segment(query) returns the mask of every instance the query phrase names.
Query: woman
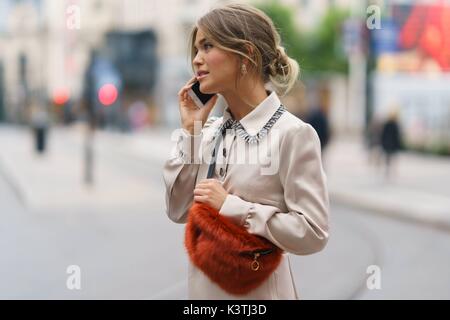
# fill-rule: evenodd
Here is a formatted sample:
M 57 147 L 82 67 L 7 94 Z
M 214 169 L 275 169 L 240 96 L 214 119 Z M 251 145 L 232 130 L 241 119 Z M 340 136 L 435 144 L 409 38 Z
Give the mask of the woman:
M 265 282 L 248 294 L 237 296 L 224 291 L 191 263 L 189 267 L 188 291 L 190 299 L 298 299 L 288 254 L 305 255 L 314 253 L 323 249 L 328 239 L 328 198 L 325 175 L 321 163 L 320 142 L 313 128 L 284 109 L 277 94 L 285 95 L 295 83 L 298 76 L 299 68 L 295 60 L 288 57 L 280 44 L 281 40 L 271 20 L 261 11 L 250 6 L 233 4 L 214 9 L 199 19 L 191 34 L 192 66 L 196 74 L 178 93 L 183 136 L 177 143 L 176 152 L 166 163 L 164 169 L 167 211 L 169 218 L 178 223 L 186 223 L 188 211 L 194 201 L 206 204 L 215 209 L 238 225 L 245 227 L 248 232 L 266 238 L 284 251 L 281 263 Z M 204 107 L 198 108 L 188 94 L 189 87 L 198 79 L 202 93 L 216 94 Z M 227 128 L 219 145 L 215 170 L 212 179 L 206 179 L 216 134 Z M 217 100 L 217 94 L 222 95 L 228 106 L 220 118 L 207 118 Z M 253 161 L 261 156 L 261 150 L 269 151 L 270 157 L 263 151 L 263 161 Z M 265 86 L 271 85 L 277 90 L 272 92 Z

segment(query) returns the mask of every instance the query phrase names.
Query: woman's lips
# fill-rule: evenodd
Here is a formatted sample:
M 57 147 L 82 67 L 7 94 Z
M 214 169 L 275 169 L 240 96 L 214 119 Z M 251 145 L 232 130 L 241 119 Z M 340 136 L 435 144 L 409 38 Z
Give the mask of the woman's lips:
M 197 76 L 197 80 L 198 80 L 202 79 L 208 75 L 208 73 L 202 73 L 202 74 Z

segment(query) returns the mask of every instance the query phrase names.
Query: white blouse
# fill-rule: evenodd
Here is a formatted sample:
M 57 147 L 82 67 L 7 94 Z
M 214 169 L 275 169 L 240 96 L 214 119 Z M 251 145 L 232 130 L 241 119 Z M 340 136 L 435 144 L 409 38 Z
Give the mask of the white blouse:
M 298 299 L 288 254 L 305 255 L 314 253 L 323 249 L 328 239 L 328 221 L 329 203 L 326 178 L 321 161 L 320 141 L 313 127 L 290 113 L 284 108 L 275 92 L 269 92 L 269 96 L 254 109 L 239 121 L 234 120 L 227 107 L 222 117 L 208 119 L 199 135 L 190 136 L 182 129 L 171 157 L 167 161 L 164 168 L 164 178 L 166 185 L 166 199 L 167 213 L 170 219 L 178 223 L 186 223 L 187 213 L 192 204 L 194 187 L 201 180 L 206 178 L 213 150 L 221 129 L 228 128 L 218 148 L 217 161 L 213 178 L 220 180 L 228 194 L 220 210 L 220 214 L 229 217 L 237 224 L 245 226 L 249 232 L 266 238 L 286 252 L 277 270 L 260 286 L 245 296 L 234 296 L 224 291 L 193 265 L 189 264 L 189 273 L 188 286 L 190 299 Z

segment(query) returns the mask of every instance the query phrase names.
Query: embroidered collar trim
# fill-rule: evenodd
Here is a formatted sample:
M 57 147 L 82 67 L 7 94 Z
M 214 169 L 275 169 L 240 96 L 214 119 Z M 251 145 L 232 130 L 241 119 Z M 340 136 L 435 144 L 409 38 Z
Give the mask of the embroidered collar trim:
M 267 135 L 270 130 L 276 122 L 286 110 L 284 106 L 281 103 L 279 107 L 267 122 L 256 135 L 250 135 L 239 121 L 229 118 L 226 122 L 222 123 L 218 130 L 216 132 L 215 136 L 220 134 L 224 134 L 227 129 L 234 129 L 238 135 L 248 143 L 253 144 L 258 142 Z

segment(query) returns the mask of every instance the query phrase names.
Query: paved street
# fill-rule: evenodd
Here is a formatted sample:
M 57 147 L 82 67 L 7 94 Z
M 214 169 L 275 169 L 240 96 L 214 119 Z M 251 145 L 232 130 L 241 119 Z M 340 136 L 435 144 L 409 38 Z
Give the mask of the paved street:
M 2 253 L 0 268 L 0 298 L 66 298 L 127 298 L 140 299 L 154 295 L 173 283 L 182 281 L 185 277 L 181 227 L 170 223 L 158 208 L 162 206 L 160 192 L 153 194 L 149 191 L 145 206 L 144 199 L 141 208 L 135 207 L 119 206 L 114 210 L 73 209 L 69 207 L 64 209 L 37 211 L 26 209 L 22 206 L 3 177 L 0 181 L 1 210 L 0 229 L 0 249 Z M 66 270 L 69 265 L 77 265 L 81 267 L 82 290 L 69 291 L 66 287 L 67 276 Z
M 0 266 L 0 298 L 77 299 L 178 299 L 186 297 L 187 258 L 183 246 L 183 226 L 170 222 L 164 214 L 164 188 L 161 173 L 162 164 L 170 148 L 167 133 L 139 134 L 131 139 L 120 134 L 100 133 L 96 137 L 98 156 L 96 164 L 97 182 L 94 188 L 87 189 L 81 185 L 82 136 L 79 130 L 55 130 L 52 134 L 49 152 L 44 158 L 35 158 L 31 151 L 30 137 L 26 131 L 2 127 L 0 132 L 0 248 L 2 255 Z M 332 234 L 328 247 L 319 254 L 303 257 L 293 256 L 292 260 L 300 296 L 305 299 L 377 299 L 450 298 L 450 278 L 448 271 L 450 264 L 450 232 L 403 219 L 394 219 L 387 214 L 372 212 L 347 202 L 332 201 L 331 215 Z M 370 264 L 381 267 L 381 290 L 368 290 L 366 286 L 367 268 Z M 66 268 L 71 265 L 78 265 L 81 269 L 81 290 L 68 290 Z M 330 173 L 330 185 L 336 184 L 337 176 Z

